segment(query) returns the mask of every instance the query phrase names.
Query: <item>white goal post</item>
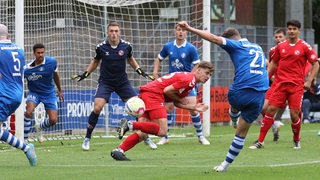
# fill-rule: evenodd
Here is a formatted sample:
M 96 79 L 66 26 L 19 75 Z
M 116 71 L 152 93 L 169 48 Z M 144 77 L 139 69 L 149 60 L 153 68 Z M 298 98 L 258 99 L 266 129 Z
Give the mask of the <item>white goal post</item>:
M 32 46 L 36 43 L 44 43 L 47 55 L 54 57 L 58 60 L 58 70 L 65 98 L 65 102 L 58 102 L 59 110 L 58 124 L 44 132 L 46 136 L 70 134 L 80 135 L 85 133 L 88 117 L 93 107 L 93 98 L 99 73 L 99 69 L 93 72 L 88 78 L 80 82 L 73 81 L 69 78 L 75 74 L 82 73 L 86 68 L 95 54 L 95 46 L 105 39 L 105 26 L 112 21 L 117 21 L 121 27 L 122 38 L 132 43 L 135 57 L 143 70 L 152 74 L 154 60 L 164 44 L 174 39 L 174 27 L 177 22 L 185 20 L 195 27 L 210 30 L 210 0 L 112 0 L 32 0 L 16 1 L 16 4 L 8 0 L 2 0 L 0 10 L 0 21 L 9 26 L 13 41 L 18 40 L 18 27 L 14 22 L 20 18 L 24 18 L 24 46 L 27 62 L 33 59 Z M 123 103 L 115 93 L 100 116 L 95 132 L 103 132 L 108 135 L 119 122 L 124 115 Z M 201 38 L 189 32 L 187 39 L 197 47 L 201 59 L 210 61 L 210 43 L 203 42 Z M 138 76 L 128 64 L 127 72 L 133 86 L 138 90 L 139 86 L 144 85 L 148 80 Z M 204 136 L 210 136 L 210 111 L 206 111 L 203 115 L 204 119 Z M 177 114 L 180 119 L 176 121 L 176 127 L 181 127 L 191 124 L 190 117 Z M 203 88 L 203 100 L 210 105 L 210 83 Z M 24 13 L 13 16 L 15 7 L 22 2 Z M 165 74 L 169 70 L 164 61 L 161 67 L 161 73 Z M 21 117 L 15 121 L 23 122 Z M 208 47 L 203 47 L 204 43 Z

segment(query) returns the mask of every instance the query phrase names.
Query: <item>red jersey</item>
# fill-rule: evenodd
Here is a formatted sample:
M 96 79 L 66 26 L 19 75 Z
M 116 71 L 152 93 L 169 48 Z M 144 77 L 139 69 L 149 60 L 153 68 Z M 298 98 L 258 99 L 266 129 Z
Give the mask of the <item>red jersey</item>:
M 274 55 L 276 46 L 272 47 L 269 51 L 269 62 L 270 64 Z M 269 74 L 269 78 L 270 78 L 276 74 L 277 69 L 275 69 L 272 74 Z
M 277 83 L 284 83 L 289 82 L 300 86 L 304 84 L 305 72 L 307 62 L 311 63 L 317 61 L 317 55 L 316 53 L 309 44 L 302 40 L 300 40 L 295 44 L 289 44 L 288 40 L 280 43 L 276 46 L 274 54 L 271 58 L 273 61 L 278 62 L 277 72 L 275 76 Z
M 165 100 L 167 102 L 171 101 L 171 100 L 164 97 L 164 91 L 165 87 L 172 85 L 178 92 L 179 97 L 182 98 L 186 97 L 196 85 L 195 74 L 190 72 L 174 72 L 176 73 L 171 73 L 167 75 L 163 76 L 159 78 L 154 81 L 150 82 L 145 85 L 140 87 L 140 92 L 146 91 L 161 95 Z

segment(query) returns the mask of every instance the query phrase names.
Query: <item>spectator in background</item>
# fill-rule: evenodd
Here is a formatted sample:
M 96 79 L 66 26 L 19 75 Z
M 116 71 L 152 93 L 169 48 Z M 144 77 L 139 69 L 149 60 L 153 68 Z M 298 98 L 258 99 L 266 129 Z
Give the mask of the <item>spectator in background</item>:
M 311 90 L 305 90 L 302 103 L 303 121 L 305 124 L 312 122 L 312 120 L 310 117 L 310 112 L 319 111 L 320 111 L 320 83 L 317 83 L 316 80 L 314 80 L 310 89 Z

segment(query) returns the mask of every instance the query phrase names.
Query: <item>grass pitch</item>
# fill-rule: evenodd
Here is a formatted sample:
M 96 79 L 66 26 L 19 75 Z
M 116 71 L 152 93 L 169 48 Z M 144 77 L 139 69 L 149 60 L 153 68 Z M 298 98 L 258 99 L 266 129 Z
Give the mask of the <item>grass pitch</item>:
M 219 173 L 212 170 L 213 166 L 217 165 L 224 159 L 234 135 L 234 129 L 231 127 L 211 127 L 211 136 L 207 138 L 212 144 L 208 146 L 204 146 L 199 144 L 196 137 L 170 137 L 170 144 L 159 146 L 157 150 L 152 150 L 142 143 L 127 152 L 125 155 L 133 161 L 127 162 L 119 162 L 112 159 L 110 153 L 121 141 L 116 138 L 93 138 L 91 141 L 91 147 L 90 151 L 84 151 L 81 149 L 82 139 L 68 140 L 60 140 L 46 141 L 42 143 L 35 142 L 36 151 L 38 158 L 38 166 L 34 167 L 30 167 L 26 157 L 20 150 L 13 149 L 6 144 L 0 144 L 0 165 L 1 179 L 75 179 L 79 180 L 84 179 L 136 180 L 142 180 L 146 179 L 159 180 L 163 179 L 167 180 L 172 179 L 177 180 L 220 179 L 218 180 L 229 179 L 261 180 L 264 179 L 318 179 L 320 166 L 320 150 L 319 146 L 320 138 L 317 133 L 320 129 L 320 124 L 303 124 L 301 134 L 301 144 L 302 148 L 298 150 L 292 149 L 292 134 L 290 125 L 287 121 L 280 131 L 280 140 L 274 143 L 271 130 L 265 139 L 265 149 L 252 150 L 247 148 L 258 138 L 259 126 L 253 124 L 247 137 L 244 148 L 234 162 L 229 168 L 227 172 Z M 194 133 L 194 128 L 185 128 L 169 131 L 175 134 L 190 133 Z M 157 137 L 151 137 L 156 142 L 160 139 Z

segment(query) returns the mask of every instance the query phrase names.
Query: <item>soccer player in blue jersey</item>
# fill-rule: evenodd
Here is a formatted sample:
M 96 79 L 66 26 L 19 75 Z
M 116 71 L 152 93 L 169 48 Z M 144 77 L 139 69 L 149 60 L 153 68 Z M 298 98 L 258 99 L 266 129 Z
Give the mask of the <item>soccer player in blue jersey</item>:
M 161 62 L 168 56 L 169 73 L 178 72 L 191 72 L 200 62 L 200 60 L 195 46 L 190 43 L 186 40 L 187 31 L 178 24 L 175 27 L 175 40 L 169 42 L 164 45 L 157 58 L 155 61 L 155 64 L 153 74 L 154 78 L 158 78 L 158 74 Z M 200 113 L 196 111 L 190 110 L 191 118 L 194 126 L 196 130 L 199 142 L 204 145 L 210 145 L 210 142 L 203 136 L 202 129 L 202 125 L 200 117 Z M 170 124 L 170 119 L 172 123 L 172 119 L 174 111 L 174 106 L 172 102 L 168 102 L 170 103 L 166 103 L 166 107 L 168 114 L 168 127 Z M 190 103 L 195 104 L 197 103 L 197 93 L 195 87 L 186 98 L 187 98 Z M 169 143 L 168 134 L 164 137 L 163 136 L 157 144 L 161 145 Z
M 26 108 L 24 122 L 24 137 L 27 141 L 31 129 L 31 125 L 32 115 L 35 109 L 40 102 L 43 103 L 47 114 L 49 118 L 47 118 L 35 127 L 40 134 L 42 130 L 50 127 L 56 124 L 58 119 L 57 95 L 62 102 L 64 99 L 60 83 L 59 75 L 58 74 L 57 61 L 56 59 L 45 54 L 45 46 L 42 44 L 35 44 L 33 47 L 33 51 L 35 59 L 30 62 L 25 66 L 25 70 L 24 74 L 27 81 L 28 90 L 29 90 L 26 100 Z M 41 134 L 38 138 L 39 143 L 43 141 Z M 55 89 L 55 84 L 57 88 L 57 94 L 56 96 Z
M 0 23 L 0 125 L 18 108 L 21 103 L 23 94 L 23 66 L 25 65 L 24 50 L 20 47 L 16 45 L 9 40 L 8 28 L 4 25 Z M 20 149 L 25 152 L 31 166 L 36 166 L 37 162 L 37 158 L 33 144 L 27 144 L 17 138 L 7 130 L 0 128 L 0 140 L 7 143 L 16 148 Z
M 94 108 L 89 117 L 86 135 L 82 145 L 82 149 L 86 151 L 90 150 L 90 141 L 92 133 L 97 123 L 99 115 L 104 106 L 110 98 L 112 92 L 116 92 L 124 102 L 130 98 L 138 95 L 131 85 L 126 72 L 126 62 L 128 62 L 132 68 L 134 68 L 138 74 L 152 79 L 152 76 L 150 76 L 143 71 L 142 71 L 137 62 L 133 56 L 132 47 L 130 43 L 120 38 L 120 28 L 119 24 L 115 22 L 111 22 L 107 27 L 107 38 L 108 39 L 97 45 L 96 50 L 96 54 L 94 58 L 89 65 L 84 73 L 79 75 L 71 77 L 80 81 L 89 76 L 91 72 L 95 70 L 101 62 L 100 69 L 100 75 L 98 80 L 98 84 L 94 100 Z
M 259 115 L 262 109 L 264 102 L 265 93 L 269 86 L 268 74 L 266 68 L 266 60 L 262 48 L 258 45 L 250 42 L 246 39 L 242 38 L 238 30 L 234 28 L 228 28 L 223 32 L 222 36 L 218 36 L 209 32 L 193 28 L 184 21 L 178 23 L 185 27 L 188 31 L 192 32 L 209 41 L 218 45 L 228 53 L 234 65 L 235 71 L 235 76 L 234 81 L 228 92 L 228 100 L 231 106 L 229 113 L 232 120 L 235 121 L 239 118 L 234 138 L 231 144 L 225 159 L 220 165 L 214 167 L 214 171 L 221 172 L 226 171 L 230 165 L 242 150 L 244 145 L 245 139 L 251 124 Z

